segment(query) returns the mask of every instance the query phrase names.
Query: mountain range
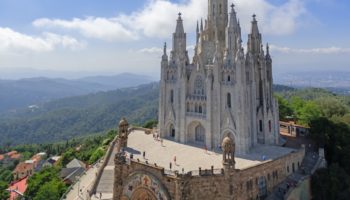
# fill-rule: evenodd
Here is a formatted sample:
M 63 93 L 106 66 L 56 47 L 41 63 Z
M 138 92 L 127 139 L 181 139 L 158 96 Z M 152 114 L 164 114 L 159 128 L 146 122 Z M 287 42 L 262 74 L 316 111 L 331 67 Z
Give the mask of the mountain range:
M 41 102 L 47 102 L 53 100 L 67 97 L 76 96 L 104 91 L 114 90 L 120 88 L 132 87 L 156 81 L 147 76 L 126 73 L 122 74 L 111 76 L 93 76 L 77 79 L 49 78 L 42 77 L 21 79 L 17 80 L 0 80 L 0 113 L 8 111 L 17 112 L 18 109 L 34 105 Z

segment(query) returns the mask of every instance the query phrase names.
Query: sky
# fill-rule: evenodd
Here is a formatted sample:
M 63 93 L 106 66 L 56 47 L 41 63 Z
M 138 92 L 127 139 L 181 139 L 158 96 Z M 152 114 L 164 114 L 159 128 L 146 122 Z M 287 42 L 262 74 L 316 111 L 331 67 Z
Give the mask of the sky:
M 207 0 L 62 0 L 58 1 L 50 0 L 0 0 L 0 79 L 7 78 L 50 75 L 63 76 L 107 75 L 127 72 L 147 75 L 155 78 L 159 77 L 163 42 L 167 42 L 170 49 L 171 37 L 176 25 L 177 13 L 181 12 L 184 20 L 185 31 L 188 35 L 187 42 L 190 55 L 195 43 L 194 34 L 197 20 L 207 17 Z M 235 4 L 235 8 L 242 27 L 243 43 L 247 42 L 252 14 L 256 14 L 260 30 L 263 35 L 263 41 L 271 45 L 274 73 L 300 71 L 350 71 L 350 11 L 350 1 L 346 0 L 228 0 Z

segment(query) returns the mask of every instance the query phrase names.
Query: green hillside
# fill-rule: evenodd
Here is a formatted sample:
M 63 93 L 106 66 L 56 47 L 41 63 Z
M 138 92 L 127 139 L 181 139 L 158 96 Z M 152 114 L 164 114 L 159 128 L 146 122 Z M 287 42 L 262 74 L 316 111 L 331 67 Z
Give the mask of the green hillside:
M 9 145 L 29 143 L 45 143 L 64 140 L 79 136 L 97 133 L 110 129 L 116 126 L 118 121 L 121 117 L 126 117 L 131 123 L 138 124 L 142 124 L 149 119 L 153 119 L 157 117 L 158 97 L 158 84 L 149 84 L 134 88 L 117 90 L 108 92 L 101 92 L 94 94 L 68 98 L 54 101 L 40 105 L 37 109 L 33 110 L 27 109 L 15 114 L 0 118 L 0 145 Z
M 142 124 L 151 119 L 157 119 L 159 90 L 159 83 L 153 83 L 133 88 L 117 90 L 61 99 L 41 104 L 36 108 L 22 110 L 16 113 L 8 113 L 6 116 L 0 117 L 0 145 L 12 145 L 30 143 L 46 143 L 70 139 L 75 137 L 99 133 L 112 128 L 116 126 L 118 121 L 121 117 L 125 117 L 133 124 Z M 274 89 L 279 92 L 289 92 L 294 91 L 294 89 L 284 86 L 277 85 Z

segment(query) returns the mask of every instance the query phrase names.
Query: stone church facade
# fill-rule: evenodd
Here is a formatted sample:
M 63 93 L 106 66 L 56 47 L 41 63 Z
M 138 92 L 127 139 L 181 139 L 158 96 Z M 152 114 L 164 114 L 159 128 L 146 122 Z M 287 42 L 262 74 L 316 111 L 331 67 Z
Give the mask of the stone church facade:
M 228 13 L 228 0 L 209 0 L 208 16 L 206 20 L 197 24 L 196 35 L 196 43 L 193 60 L 190 60 L 186 48 L 186 35 L 181 14 L 179 14 L 173 39 L 172 49 L 168 57 L 165 44 L 161 64 L 160 98 L 159 107 L 159 131 L 162 137 L 184 143 L 198 144 L 209 149 L 219 148 L 225 136 L 233 139 L 238 153 L 246 153 L 257 144 L 278 144 L 279 129 L 278 106 L 273 96 L 272 60 L 269 51 L 268 44 L 264 50 L 262 42 L 262 37 L 259 31 L 256 16 L 253 16 L 246 53 L 242 47 L 241 28 L 233 4 Z
M 290 149 L 278 146 L 279 134 L 278 106 L 272 92 L 272 63 L 268 45 L 264 51 L 255 15 L 253 16 L 251 32 L 248 36 L 247 51 L 242 48 L 241 29 L 233 5 L 228 13 L 228 0 L 209 0 L 208 19 L 197 24 L 195 54 L 190 62 L 186 46 L 186 33 L 184 32 L 183 21 L 180 13 L 177 20 L 176 29 L 173 35 L 173 49 L 168 57 L 165 44 L 161 64 L 161 75 L 158 130 L 138 130 L 131 128 L 125 119 L 120 121 L 115 156 L 113 199 L 118 200 L 220 200 L 237 200 L 264 199 L 273 192 L 274 188 L 301 167 L 305 154 L 305 147 L 298 149 Z M 205 145 L 207 151 L 202 150 Z M 240 154 L 236 158 L 235 153 Z

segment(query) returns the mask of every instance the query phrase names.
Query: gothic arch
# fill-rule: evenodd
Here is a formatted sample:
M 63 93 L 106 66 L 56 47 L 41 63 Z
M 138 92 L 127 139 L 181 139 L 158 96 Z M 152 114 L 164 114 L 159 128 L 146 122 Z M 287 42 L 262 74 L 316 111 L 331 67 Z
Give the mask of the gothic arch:
M 176 133 L 175 124 L 173 121 L 168 121 L 165 127 L 166 127 L 165 133 L 165 137 L 170 138 L 175 138 L 176 134 L 175 136 Z
M 206 143 L 206 130 L 201 122 L 197 121 L 192 121 L 192 122 L 188 124 L 187 129 L 187 133 L 186 142 L 191 143 L 195 143 L 200 144 L 202 145 Z
M 170 196 L 168 191 L 167 189 L 163 184 L 157 177 L 150 173 L 145 171 L 136 171 L 131 174 L 130 174 L 126 180 L 124 185 L 123 186 L 123 195 L 122 199 L 137 200 L 154 200 L 159 199 L 170 200 Z

